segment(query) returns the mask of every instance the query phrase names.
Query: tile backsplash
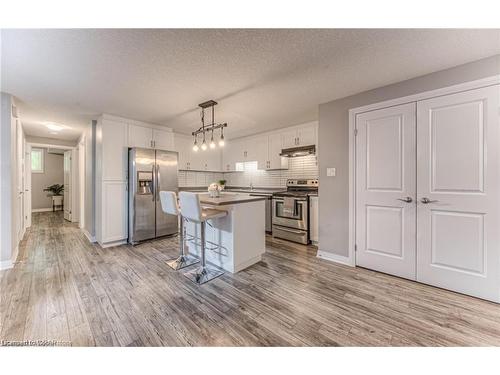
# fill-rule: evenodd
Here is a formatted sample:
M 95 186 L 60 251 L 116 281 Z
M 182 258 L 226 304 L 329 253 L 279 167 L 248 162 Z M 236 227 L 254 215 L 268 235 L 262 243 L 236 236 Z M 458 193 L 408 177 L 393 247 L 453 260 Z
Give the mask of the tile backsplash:
M 244 172 L 219 173 L 205 172 L 179 171 L 179 187 L 207 187 L 210 183 L 223 179 L 227 180 L 226 184 L 229 186 L 250 186 L 252 183 L 254 187 L 277 188 L 286 187 L 286 183 L 287 179 L 296 178 L 318 178 L 319 172 L 318 170 L 317 159 L 315 155 L 301 157 L 289 158 L 289 168 L 286 170 L 274 170 L 270 171 L 262 170 L 257 170 L 257 162 L 250 162 L 244 163 Z

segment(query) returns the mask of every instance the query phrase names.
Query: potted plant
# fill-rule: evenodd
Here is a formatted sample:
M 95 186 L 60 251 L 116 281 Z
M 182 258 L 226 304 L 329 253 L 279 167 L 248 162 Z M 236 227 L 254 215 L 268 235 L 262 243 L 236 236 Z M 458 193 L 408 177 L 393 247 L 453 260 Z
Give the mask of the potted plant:
M 220 190 L 224 190 L 226 182 L 226 180 L 224 179 L 222 179 L 218 181 L 218 185 L 219 184 L 221 188 Z
M 63 198 L 62 194 L 64 190 L 64 186 L 59 184 L 55 184 L 50 186 L 42 190 L 49 192 L 48 197 L 52 197 L 52 208 L 54 212 L 56 207 L 63 207 Z
M 44 191 L 48 191 L 50 193 L 46 196 L 61 196 L 63 191 L 64 191 L 64 186 L 59 184 L 55 184 L 50 186 L 42 190 Z

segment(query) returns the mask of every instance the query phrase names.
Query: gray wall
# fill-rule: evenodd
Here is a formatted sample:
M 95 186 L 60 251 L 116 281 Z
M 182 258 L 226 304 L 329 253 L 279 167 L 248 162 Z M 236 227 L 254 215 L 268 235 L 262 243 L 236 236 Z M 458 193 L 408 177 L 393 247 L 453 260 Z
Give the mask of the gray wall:
M 319 172 L 320 180 L 319 197 L 320 201 L 319 214 L 320 231 L 319 236 L 320 250 L 344 256 L 348 256 L 349 194 L 349 175 L 348 164 L 349 160 L 348 129 L 349 124 L 348 111 L 353 108 L 448 86 L 500 74 L 500 55 L 488 58 L 401 82 L 332 101 L 319 106 Z M 336 167 L 336 177 L 326 177 L 326 167 Z
M 43 147 L 44 153 L 44 173 L 32 173 L 32 209 L 52 208 L 52 198 L 47 196 L 48 192 L 44 192 L 43 189 L 54 184 L 64 184 L 64 155 L 52 154 L 47 153 L 47 149 Z

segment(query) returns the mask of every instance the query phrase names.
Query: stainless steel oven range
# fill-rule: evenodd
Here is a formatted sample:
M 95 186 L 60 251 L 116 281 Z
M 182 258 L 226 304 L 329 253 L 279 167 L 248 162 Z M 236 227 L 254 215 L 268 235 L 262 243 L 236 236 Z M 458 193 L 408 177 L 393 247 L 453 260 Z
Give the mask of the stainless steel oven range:
M 272 201 L 272 233 L 273 237 L 280 238 L 304 244 L 308 244 L 310 240 L 309 231 L 309 195 L 318 193 L 318 179 L 291 179 L 287 181 L 287 191 L 274 193 Z

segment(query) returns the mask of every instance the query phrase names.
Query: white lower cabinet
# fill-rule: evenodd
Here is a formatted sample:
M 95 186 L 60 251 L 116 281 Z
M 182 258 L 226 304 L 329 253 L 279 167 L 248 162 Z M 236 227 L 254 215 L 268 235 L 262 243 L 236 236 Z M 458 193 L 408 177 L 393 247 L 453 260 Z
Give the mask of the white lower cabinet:
M 311 196 L 310 199 L 309 204 L 310 226 L 310 239 L 314 245 L 319 242 L 319 196 Z
M 127 219 L 128 221 L 128 196 L 127 181 L 103 181 L 102 188 L 102 237 L 100 242 L 103 244 L 111 242 L 126 240 L 128 236 Z

